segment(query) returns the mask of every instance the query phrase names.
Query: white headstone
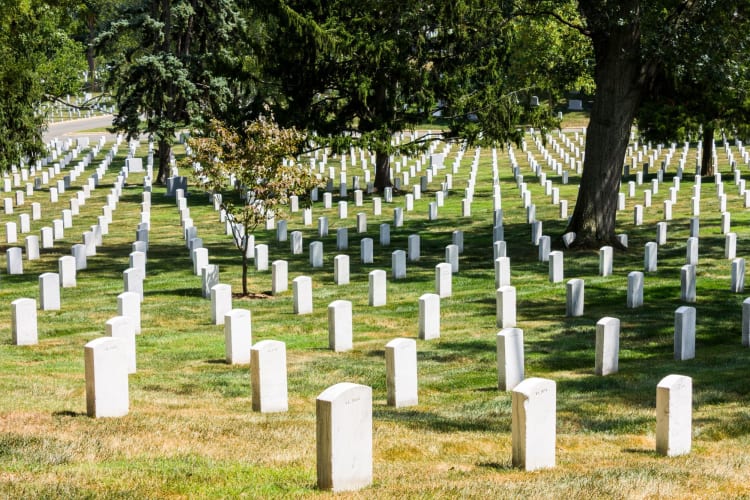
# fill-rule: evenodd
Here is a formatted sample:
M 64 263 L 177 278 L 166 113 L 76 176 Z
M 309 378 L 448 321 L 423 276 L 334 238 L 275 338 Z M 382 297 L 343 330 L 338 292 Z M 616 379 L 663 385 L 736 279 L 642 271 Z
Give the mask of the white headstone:
M 232 297 L 231 286 L 228 284 L 217 284 L 211 287 L 211 322 L 215 325 L 223 325 L 224 323 L 226 314 L 232 309 Z
M 251 312 L 246 309 L 232 309 L 224 314 L 225 354 L 227 364 L 241 365 L 250 364 L 251 358 L 250 352 L 252 343 Z
M 96 418 L 125 416 L 129 410 L 129 397 L 127 359 L 124 351 L 123 340 L 111 337 L 101 337 L 87 343 L 84 348 L 87 412 L 88 416 Z
M 349 263 L 349 256 L 345 254 L 341 254 L 334 257 L 334 282 L 338 285 L 343 285 L 348 284 L 350 280 Z
M 141 303 L 140 296 L 134 292 L 123 292 L 117 296 L 118 315 L 128 317 L 137 335 L 141 333 Z
M 344 382 L 331 386 L 319 395 L 316 402 L 317 483 L 319 488 L 336 492 L 358 490 L 372 483 L 372 389 L 367 386 Z
M 293 313 L 300 315 L 309 314 L 313 312 L 312 281 L 311 277 L 305 276 L 298 276 L 292 280 L 293 285 Z
M 122 354 L 126 360 L 126 365 L 128 374 L 136 373 L 136 351 L 135 328 L 129 317 L 123 316 L 116 316 L 106 321 L 106 334 L 110 337 L 117 338 L 122 340 Z
M 613 269 L 613 247 L 609 246 L 605 246 L 600 248 L 599 253 L 600 260 L 599 261 L 599 276 L 608 276 L 612 275 Z
M 637 308 L 643 306 L 644 273 L 637 271 L 633 271 L 628 274 L 627 297 L 627 308 Z
M 602 376 L 617 373 L 618 369 L 619 351 L 620 319 L 610 317 L 604 317 L 597 322 L 596 327 L 596 345 L 595 368 L 595 374 Z
M 395 280 L 406 278 L 406 253 L 402 250 L 397 250 L 392 252 L 392 278 Z
M 386 272 L 383 270 L 373 270 L 368 275 L 368 282 L 369 286 L 368 293 L 368 305 L 375 307 L 384 306 L 386 303 Z
M 514 328 L 516 325 L 516 288 L 508 285 L 497 288 L 496 293 L 496 324 L 498 328 L 506 329 L 507 328 Z
M 352 302 L 345 300 L 335 300 L 328 305 L 328 332 L 329 348 L 335 352 L 342 352 L 351 350 L 353 346 L 352 307 Z
M 419 337 L 424 340 L 430 340 L 440 337 L 440 297 L 436 294 L 427 293 L 419 296 Z
M 435 293 L 442 298 L 450 297 L 452 294 L 452 278 L 451 265 L 447 263 L 438 263 L 435 268 Z
M 672 374 L 663 378 L 657 385 L 656 404 L 657 408 L 656 437 L 656 453 L 667 456 L 677 456 L 687 454 L 691 451 L 692 435 L 692 378 L 685 376 Z
M 681 269 L 681 300 L 685 302 L 692 303 L 696 302 L 696 265 L 684 265 Z
M 549 281 L 553 283 L 558 283 L 562 282 L 564 278 L 563 263 L 563 253 L 559 251 L 553 251 L 549 253 Z
M 571 317 L 576 317 L 584 315 L 584 279 L 571 279 L 566 284 L 566 316 Z
M 396 338 L 387 343 L 385 349 L 387 381 L 387 404 L 397 408 L 418 405 L 418 387 L 416 342 L 414 339 Z
M 275 295 L 288 290 L 288 262 L 284 260 L 277 260 L 272 262 L 272 294 Z
M 20 298 L 11 302 L 11 323 L 12 343 L 15 345 L 34 345 L 38 343 L 37 317 L 36 304 L 36 300 L 29 298 Z
M 445 247 L 445 261 L 451 265 L 451 270 L 453 274 L 458 273 L 459 269 L 459 250 L 458 246 L 454 244 L 450 244 Z
M 691 359 L 695 358 L 695 340 L 696 318 L 696 312 L 695 308 L 688 306 L 681 306 L 675 311 L 674 330 L 674 359 L 680 361 Z
M 250 350 L 251 356 L 252 410 L 264 413 L 277 412 L 284 412 L 288 410 L 288 400 L 286 354 L 286 347 L 284 342 L 273 340 L 265 340 L 257 342 Z
M 23 261 L 22 256 L 23 252 L 22 248 L 18 247 L 11 247 L 6 250 L 7 270 L 8 275 L 18 275 L 23 274 Z
M 498 389 L 506 391 L 511 391 L 520 383 L 524 380 L 524 353 L 523 330 L 516 328 L 504 328 L 496 336 L 497 363 L 498 381 Z
M 40 306 L 40 310 L 59 310 L 61 306 L 60 301 L 60 276 L 56 273 L 44 273 L 39 276 L 39 284 Z
M 546 379 L 532 377 L 524 380 L 513 389 L 512 396 L 512 465 L 529 471 L 546 468 L 555 467 L 556 426 L 556 385 L 554 381 Z
M 208 264 L 202 268 L 201 272 L 202 280 L 202 296 L 207 299 L 211 297 L 211 288 L 216 285 L 219 284 L 220 278 L 219 266 L 214 264 Z

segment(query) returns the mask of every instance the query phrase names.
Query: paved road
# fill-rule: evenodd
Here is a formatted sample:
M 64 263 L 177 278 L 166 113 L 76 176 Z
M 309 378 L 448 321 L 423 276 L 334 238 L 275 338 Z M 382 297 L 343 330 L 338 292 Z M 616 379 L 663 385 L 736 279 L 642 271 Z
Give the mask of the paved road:
M 104 115 L 95 117 L 78 119 L 50 124 L 47 131 L 43 135 L 43 139 L 45 143 L 49 143 L 52 139 L 73 136 L 89 135 L 92 139 L 105 135 L 109 138 L 113 135 L 103 131 L 87 134 L 80 134 L 84 131 L 94 129 L 99 129 L 111 126 L 113 117 L 110 115 Z

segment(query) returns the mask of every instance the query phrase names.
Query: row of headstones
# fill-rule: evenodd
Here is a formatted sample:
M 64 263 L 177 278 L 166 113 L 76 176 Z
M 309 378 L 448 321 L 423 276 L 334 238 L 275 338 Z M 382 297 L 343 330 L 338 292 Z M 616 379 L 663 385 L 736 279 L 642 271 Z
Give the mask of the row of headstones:
M 335 491 L 358 490 L 372 483 L 372 388 L 352 383 L 339 383 L 327 389 L 316 398 L 316 442 L 318 487 Z M 551 380 L 533 377 L 521 381 L 512 388 L 512 417 L 511 428 L 513 465 L 529 471 L 556 466 L 556 383 Z M 95 418 L 124 416 L 129 412 L 128 373 L 132 373 L 134 361 L 128 354 L 127 341 L 114 332 L 127 331 L 127 338 L 135 337 L 126 318 L 117 318 L 107 322 L 109 336 L 90 341 L 85 347 L 87 413 Z M 657 384 L 656 452 L 669 456 L 690 453 L 692 437 L 692 378 L 669 374 Z M 286 350 L 283 341 L 264 340 L 249 348 L 250 356 L 253 410 L 263 412 L 282 412 L 288 410 L 286 374 Z M 397 406 L 417 404 L 416 377 L 416 342 L 411 339 L 395 339 L 386 346 L 388 403 Z M 227 315 L 236 330 L 245 329 L 245 340 L 250 336 L 249 311 L 235 310 Z
M 53 227 L 41 227 L 41 239 L 35 235 L 30 235 L 25 238 L 27 260 L 35 260 L 40 258 L 40 248 L 54 248 L 54 240 L 64 238 L 64 229 L 73 227 L 73 216 L 79 214 L 79 206 L 85 204 L 85 200 L 91 196 L 91 191 L 96 187 L 108 168 L 116 150 L 116 144 L 108 155 L 75 198 L 71 199 L 71 209 L 63 210 L 62 218 L 53 221 Z M 100 245 L 102 236 L 108 234 L 108 224 L 112 222 L 112 212 L 116 206 L 122 187 L 122 177 L 121 175 L 107 198 L 107 204 L 102 209 L 102 215 L 98 217 L 98 223 L 91 226 L 91 230 L 83 233 L 82 237 L 83 243 L 79 246 L 74 246 L 73 253 L 77 256 L 79 269 L 85 268 L 84 255 L 94 255 L 96 245 Z M 19 247 L 12 247 L 7 250 L 7 270 L 9 274 L 23 274 L 23 268 L 22 259 L 23 249 Z M 6 226 L 6 233 L 9 240 L 15 236 L 15 223 L 9 222 Z
M 140 239 L 133 244 L 133 251 L 129 256 L 130 267 L 123 272 L 124 292 L 118 296 L 118 311 L 121 316 L 127 317 L 136 333 L 140 333 L 141 325 L 140 304 L 143 300 L 143 281 L 145 274 L 148 229 L 139 229 L 136 236 Z M 41 310 L 57 310 L 61 309 L 60 288 L 76 287 L 77 281 L 77 271 L 87 269 L 86 248 L 82 245 L 73 245 L 73 255 L 60 257 L 58 261 L 58 273 L 44 273 L 39 276 L 39 306 Z M 38 343 L 37 304 L 35 299 L 21 298 L 11 302 L 12 322 L 12 340 L 15 345 L 34 345 Z M 144 194 L 144 199 L 150 199 L 150 192 Z

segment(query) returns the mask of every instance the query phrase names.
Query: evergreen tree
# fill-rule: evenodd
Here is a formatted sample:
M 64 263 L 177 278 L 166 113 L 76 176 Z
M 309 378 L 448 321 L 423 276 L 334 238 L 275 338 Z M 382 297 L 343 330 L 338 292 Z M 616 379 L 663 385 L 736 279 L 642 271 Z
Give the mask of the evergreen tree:
M 245 24 L 236 3 L 231 0 L 144 0 L 124 4 L 114 18 L 99 35 L 95 44 L 109 57 L 109 87 L 113 92 L 118 110 L 113 123 L 113 129 L 126 132 L 130 139 L 144 133 L 155 137 L 158 144 L 159 171 L 155 182 L 163 182 L 167 176 L 172 147 L 178 131 L 206 122 L 207 117 L 218 116 L 230 109 L 230 100 L 235 99 L 227 80 L 242 74 L 236 69 L 243 64 L 238 58 L 245 39 Z

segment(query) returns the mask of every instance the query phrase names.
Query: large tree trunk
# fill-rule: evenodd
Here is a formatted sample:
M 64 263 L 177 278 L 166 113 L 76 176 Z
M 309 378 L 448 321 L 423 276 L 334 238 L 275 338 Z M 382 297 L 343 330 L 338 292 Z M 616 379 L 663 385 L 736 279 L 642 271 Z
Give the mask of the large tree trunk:
M 387 152 L 378 150 L 376 153 L 376 158 L 374 187 L 381 193 L 385 187 L 391 187 L 392 185 L 390 177 L 390 158 Z
M 643 84 L 641 71 L 643 67 L 640 60 L 640 25 L 634 19 L 631 24 L 612 27 L 592 35 L 593 46 L 596 59 L 595 73 L 596 93 L 587 130 L 587 136 L 582 177 L 575 209 L 566 231 L 577 233 L 573 246 L 597 248 L 605 244 L 620 246 L 616 240 L 615 228 L 618 197 L 625 154 L 629 140 L 634 116 L 640 101 Z
M 701 176 L 715 176 L 713 160 L 714 136 L 715 130 L 713 126 L 708 124 L 704 124 L 703 128 L 702 145 Z
M 171 151 L 171 145 L 169 141 L 165 140 L 158 140 L 158 152 L 159 168 L 156 180 L 156 184 L 164 184 L 169 175 Z

